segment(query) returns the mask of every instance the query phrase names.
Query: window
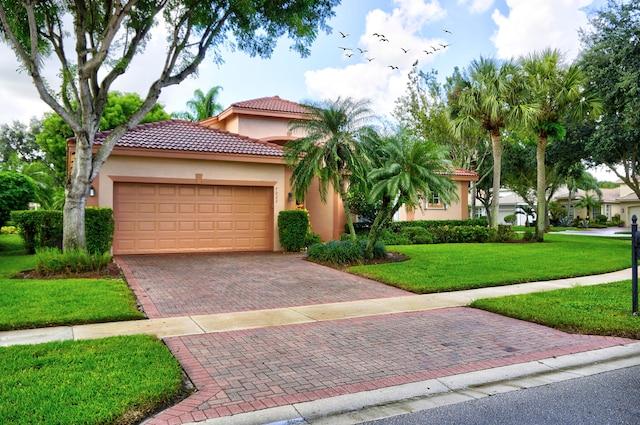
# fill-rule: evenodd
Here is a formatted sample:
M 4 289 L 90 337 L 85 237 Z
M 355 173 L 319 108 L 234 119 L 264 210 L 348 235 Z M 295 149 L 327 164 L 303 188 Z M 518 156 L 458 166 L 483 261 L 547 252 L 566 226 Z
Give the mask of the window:
M 608 220 L 612 219 L 611 218 L 611 205 L 607 204 L 605 206 L 605 215 L 606 215 Z
M 432 193 L 430 197 L 430 199 L 429 203 L 432 204 L 440 204 L 440 198 L 439 194 L 433 193 Z
M 439 195 L 439 194 L 435 193 L 431 193 L 427 202 L 426 203 L 426 208 L 429 209 L 446 209 L 446 205 L 443 204 Z

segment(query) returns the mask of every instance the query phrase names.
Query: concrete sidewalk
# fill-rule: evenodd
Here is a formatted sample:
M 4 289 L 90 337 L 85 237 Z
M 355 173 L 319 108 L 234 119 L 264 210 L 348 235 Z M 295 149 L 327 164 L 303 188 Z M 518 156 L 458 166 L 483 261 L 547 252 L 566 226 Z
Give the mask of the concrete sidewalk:
M 577 286 L 586 286 L 631 279 L 631 269 L 619 271 L 605 274 L 547 281 L 518 284 L 452 292 L 355 301 L 238 312 L 151 319 L 23 330 L 0 332 L 0 346 L 7 346 L 19 344 L 34 344 L 53 341 L 93 339 L 119 335 L 152 334 L 160 338 L 204 334 L 307 323 L 337 320 L 380 315 L 404 313 L 465 306 L 474 300 L 479 299 L 546 291 Z
M 164 339 L 198 389 L 192 396 L 147 420 L 145 424 L 259 424 L 272 423 L 350 424 L 424 409 L 640 364 L 640 342 L 619 338 L 572 336 L 543 327 L 461 307 L 476 299 L 551 290 L 579 285 L 591 285 L 630 279 L 631 269 L 601 275 L 437 294 L 404 296 L 238 312 L 161 318 L 135 321 L 4 332 L 0 332 L 0 346 L 72 339 L 76 340 L 143 333 L 152 334 Z M 246 390 L 242 386 L 251 383 L 267 382 L 268 389 L 284 387 L 294 371 L 314 382 L 291 382 L 300 392 L 276 397 L 259 398 L 260 389 Z M 279 380 L 266 381 L 257 377 L 267 374 L 274 356 L 291 368 L 289 373 L 280 365 L 272 372 Z M 483 327 L 508 330 L 503 334 L 473 339 L 470 332 Z M 235 374 L 251 373 L 238 388 L 222 383 L 239 379 Z M 432 336 L 410 335 L 411 330 L 435 327 Z M 402 334 L 401 346 L 383 347 L 395 334 Z M 386 356 L 397 356 L 407 354 L 392 365 Z M 373 366 L 367 365 L 362 352 L 370 355 Z M 351 377 L 340 376 L 343 381 L 334 381 L 335 375 L 355 374 Z M 416 342 L 429 347 L 414 350 Z M 279 344 L 290 344 L 280 351 Z

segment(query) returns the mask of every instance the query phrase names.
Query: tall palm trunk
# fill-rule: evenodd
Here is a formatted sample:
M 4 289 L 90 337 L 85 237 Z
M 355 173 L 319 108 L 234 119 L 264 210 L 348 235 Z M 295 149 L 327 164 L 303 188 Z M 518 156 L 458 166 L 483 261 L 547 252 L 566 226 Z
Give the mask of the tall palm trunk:
M 350 206 L 349 201 L 347 197 L 347 180 L 342 172 L 340 179 L 339 185 L 341 186 L 339 191 L 345 213 L 345 217 L 351 240 L 355 242 L 357 241 L 357 237 L 353 223 L 352 215 Z
M 498 228 L 499 214 L 499 200 L 501 181 L 501 160 L 502 154 L 501 137 L 499 131 L 493 129 L 490 134 L 492 145 L 493 163 L 493 181 L 491 209 L 492 209 L 490 220 L 490 226 L 494 228 Z
M 540 131 L 538 138 L 536 154 L 537 174 L 537 206 L 536 229 L 535 235 L 536 239 L 541 242 L 544 240 L 544 236 L 546 223 L 546 175 L 545 160 L 547 141 L 548 137 L 546 133 Z

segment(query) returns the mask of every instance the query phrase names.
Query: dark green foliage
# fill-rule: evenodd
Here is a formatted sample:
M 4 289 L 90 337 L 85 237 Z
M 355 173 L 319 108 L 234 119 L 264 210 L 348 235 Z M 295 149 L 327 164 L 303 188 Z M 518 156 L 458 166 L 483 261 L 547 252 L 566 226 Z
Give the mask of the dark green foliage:
M 607 221 L 607 216 L 602 214 L 595 216 L 595 221 L 599 224 L 604 225 Z
M 309 260 L 324 264 L 344 265 L 349 264 L 360 264 L 364 259 L 364 252 L 366 244 L 366 240 L 353 241 L 351 240 L 342 240 L 340 241 L 330 241 L 324 244 L 316 244 L 309 247 L 307 253 Z M 383 244 L 379 242 L 374 245 L 374 258 L 379 259 L 386 258 L 388 254 Z
M 517 239 L 517 233 L 510 227 L 512 226 L 499 225 L 494 239 L 491 239 L 492 242 L 506 242 L 511 241 Z
M 382 230 L 381 235 L 380 233 L 379 241 L 386 245 L 411 245 L 412 241 L 406 233 L 392 230 L 387 228 Z
M 113 210 L 111 208 L 99 207 L 87 207 L 85 211 L 85 226 L 87 249 L 88 253 L 101 254 L 110 251 L 113 242 L 114 230 Z
M 29 202 L 35 201 L 36 195 L 36 190 L 31 180 L 27 177 L 19 173 L 11 172 L 0 172 L 0 227 L 10 218 L 11 211 L 27 209 Z
M 418 226 L 412 226 L 403 228 L 401 233 L 407 236 L 413 244 L 429 244 L 433 243 L 433 236 L 430 231 L 422 227 Z
M 515 214 L 511 214 L 504 217 L 505 224 L 506 223 L 512 225 L 514 225 L 516 221 L 516 216 Z
M 61 248 L 63 231 L 63 213 L 60 211 L 38 210 L 30 211 L 14 211 L 10 217 L 15 221 L 25 244 L 26 254 L 34 254 L 37 248 L 46 247 L 54 247 Z M 102 254 L 111 250 L 114 231 L 113 212 L 110 208 L 92 207 L 87 207 L 85 213 L 85 226 L 87 237 L 87 252 Z
M 319 234 L 309 231 L 311 232 L 306 233 L 304 247 L 308 247 L 312 245 L 322 243 L 321 237 Z
M 21 235 L 25 244 L 25 250 L 27 254 L 35 254 L 37 247 L 46 247 L 59 246 L 62 236 L 62 211 L 34 210 L 30 211 L 14 211 L 11 215 L 12 220 L 15 221 Z
M 279 212 L 278 221 L 278 231 L 280 243 L 285 251 L 290 252 L 299 252 L 305 245 L 307 233 L 309 232 L 309 219 L 308 212 L 304 210 L 287 210 Z
M 488 226 L 487 217 L 479 217 L 479 218 L 460 220 L 426 220 L 402 221 L 389 223 L 390 228 L 395 231 L 400 231 L 405 227 L 412 227 L 417 226 L 425 228 L 427 230 L 434 227 L 453 226 Z M 357 233 L 362 233 L 368 231 L 371 225 L 370 223 L 353 223 Z

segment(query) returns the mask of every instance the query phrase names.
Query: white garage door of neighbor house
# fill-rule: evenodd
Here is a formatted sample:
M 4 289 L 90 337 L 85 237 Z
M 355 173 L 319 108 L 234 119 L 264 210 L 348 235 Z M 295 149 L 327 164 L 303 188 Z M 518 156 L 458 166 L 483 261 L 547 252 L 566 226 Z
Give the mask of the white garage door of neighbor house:
M 114 254 L 131 254 L 154 253 L 232 251 L 269 251 L 273 249 L 273 213 L 272 209 L 273 187 L 224 186 L 126 183 L 118 182 L 114 184 L 114 217 L 115 223 Z

